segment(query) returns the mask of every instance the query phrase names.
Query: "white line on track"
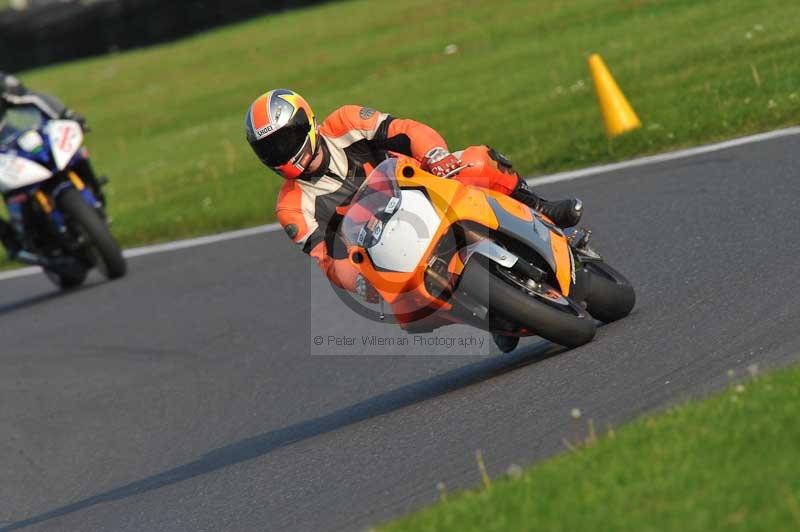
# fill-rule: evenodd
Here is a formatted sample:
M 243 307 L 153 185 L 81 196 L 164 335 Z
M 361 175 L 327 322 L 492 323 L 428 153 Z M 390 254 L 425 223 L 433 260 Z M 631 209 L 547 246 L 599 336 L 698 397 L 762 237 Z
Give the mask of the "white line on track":
M 32 275 L 37 273 L 41 273 L 41 268 L 37 267 L 25 267 L 4 272 L 0 272 L 0 281 L 18 278 Z
M 125 258 L 130 258 L 183 249 L 216 243 L 280 230 L 281 226 L 277 223 L 270 224 L 232 231 L 201 237 L 164 243 L 129 249 L 124 252 Z
M 530 185 L 541 185 L 579 179 L 599 174 L 675 160 L 718 151 L 749 144 L 800 134 L 800 127 L 793 127 L 734 139 L 718 143 L 682 150 L 653 155 L 616 163 L 589 167 L 584 169 L 562 172 L 550 175 L 527 178 Z
M 221 242 L 276 231 L 282 229 L 278 223 L 265 225 L 200 237 L 169 242 L 128 249 L 124 251 L 124 257 L 131 258 L 184 249 Z M 0 281 L 33 275 L 41 272 L 41 267 L 33 266 L 8 271 L 0 273 Z
M 634 159 L 617 163 L 596 166 L 544 176 L 532 177 L 527 180 L 533 185 L 541 185 L 579 179 L 599 174 L 665 162 L 723 150 L 744 145 L 800 134 L 800 127 L 792 127 L 703 146 Z M 159 253 L 168 252 L 221 242 L 280 230 L 280 224 L 273 223 L 266 225 L 201 237 L 181 240 L 129 249 L 123 254 L 128 258 L 132 258 Z M 41 272 L 40 267 L 28 267 L 0 273 L 0 281 L 33 275 Z

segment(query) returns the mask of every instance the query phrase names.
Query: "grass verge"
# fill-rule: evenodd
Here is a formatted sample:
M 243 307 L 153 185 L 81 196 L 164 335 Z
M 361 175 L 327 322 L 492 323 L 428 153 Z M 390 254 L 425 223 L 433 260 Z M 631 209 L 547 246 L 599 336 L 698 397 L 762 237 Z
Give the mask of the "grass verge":
M 793 368 L 741 383 L 712 398 L 672 407 L 668 411 L 633 422 L 617 431 L 526 470 L 515 478 L 507 477 L 484 489 L 449 496 L 444 502 L 379 528 L 385 532 L 537 530 L 558 531 L 598 530 L 633 531 L 689 530 L 696 531 L 720 530 L 787 531 L 800 529 L 800 423 L 800 368 Z
M 378 10 L 370 0 L 353 0 L 267 16 L 166 45 L 22 73 L 23 80 L 32 87 L 61 96 L 72 107 L 88 117 L 94 132 L 87 140 L 99 171 L 113 177 L 109 195 L 116 234 L 126 246 L 259 224 L 275 219 L 272 208 L 280 180 L 259 166 L 243 140 L 242 123 L 245 107 L 259 94 L 275 86 L 291 87 L 306 95 L 321 117 L 344 103 L 361 103 L 404 117 L 414 117 L 437 127 L 454 147 L 486 142 L 508 154 L 524 174 L 552 171 L 726 138 L 797 123 L 800 100 L 800 25 L 800 3 L 781 0 L 647 0 L 627 1 L 585 0 L 509 0 L 502 3 L 474 0 L 383 2 Z M 643 129 L 612 143 L 605 139 L 584 59 L 593 51 L 601 52 L 645 124 Z

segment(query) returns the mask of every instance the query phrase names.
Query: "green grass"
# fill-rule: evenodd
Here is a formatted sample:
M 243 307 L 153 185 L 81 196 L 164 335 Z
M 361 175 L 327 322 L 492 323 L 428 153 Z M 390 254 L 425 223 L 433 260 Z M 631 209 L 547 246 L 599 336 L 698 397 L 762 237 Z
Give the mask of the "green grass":
M 800 531 L 800 369 L 796 368 L 742 383 L 713 398 L 674 407 L 663 413 L 633 422 L 616 432 L 542 463 L 512 478 L 507 476 L 483 490 L 448 495 L 447 501 L 379 528 L 385 532 L 468 531 L 638 531 L 707 531 L 711 530 Z
M 263 17 L 171 44 L 23 73 L 24 82 L 40 90 L 55 93 L 88 118 L 94 131 L 87 140 L 99 171 L 113 177 L 109 195 L 116 233 L 126 245 L 219 231 L 271 221 L 279 179 L 258 165 L 243 139 L 242 117 L 250 101 L 270 87 L 291 87 L 307 96 L 321 118 L 342 104 L 359 103 L 427 122 L 441 131 L 454 148 L 486 142 L 509 155 L 523 174 L 546 172 L 725 138 L 797 123 L 800 100 L 800 3 L 781 0 L 628 0 L 509 0 L 502 3 L 472 0 L 381 2 L 355 0 Z M 611 143 L 605 138 L 586 66 L 587 55 L 600 51 L 646 126 L 642 130 Z M 443 50 L 453 42 L 459 52 L 448 56 Z

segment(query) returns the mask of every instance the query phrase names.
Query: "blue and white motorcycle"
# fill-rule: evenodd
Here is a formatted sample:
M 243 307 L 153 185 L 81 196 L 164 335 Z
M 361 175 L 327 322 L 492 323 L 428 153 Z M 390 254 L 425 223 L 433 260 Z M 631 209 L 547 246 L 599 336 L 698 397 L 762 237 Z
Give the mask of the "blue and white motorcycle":
M 63 289 L 75 288 L 83 283 L 91 269 L 96 267 L 107 279 L 119 278 L 126 273 L 126 263 L 119 246 L 109 230 L 101 184 L 92 176 L 80 175 L 92 172 L 88 163 L 88 153 L 83 144 L 84 133 L 81 124 L 71 120 L 51 120 L 33 108 L 14 108 L 7 111 L 5 124 L 0 131 L 0 189 L 6 204 L 11 222 L 23 248 L 15 259 L 27 264 L 41 266 L 50 280 Z

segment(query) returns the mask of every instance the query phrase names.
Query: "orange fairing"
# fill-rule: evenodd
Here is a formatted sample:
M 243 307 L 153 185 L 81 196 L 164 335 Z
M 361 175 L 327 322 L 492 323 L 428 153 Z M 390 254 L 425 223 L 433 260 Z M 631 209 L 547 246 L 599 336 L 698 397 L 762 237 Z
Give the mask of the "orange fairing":
M 533 222 L 533 213 L 529 208 L 501 193 L 464 185 L 458 181 L 439 178 L 420 169 L 417 162 L 409 159 L 399 159 L 396 169 L 398 186 L 402 189 L 422 190 L 429 198 L 441 222 L 419 264 L 428 263 L 435 248 L 454 223 L 470 221 L 492 230 L 499 229 L 499 221 L 488 199 L 495 201 L 510 214 L 527 222 Z M 413 321 L 415 315 L 425 308 L 436 308 L 449 309 L 450 305 L 431 295 L 425 285 L 425 267 L 419 267 L 410 272 L 377 270 L 365 249 L 353 244 L 348 250 L 348 262 L 371 283 L 387 303 L 392 304 L 393 312 L 401 322 Z M 556 267 L 556 278 L 564 296 L 569 294 L 572 275 L 571 255 L 565 238 L 559 232 L 551 231 L 550 240 Z M 453 258 L 448 266 L 449 273 L 457 275 L 464 268 L 459 258 Z M 399 319 L 400 314 L 408 318 Z
M 525 221 L 529 222 L 533 222 L 534 218 L 533 214 L 530 208 L 502 193 L 488 190 L 483 191 L 494 198 L 504 210 Z
M 466 186 L 455 180 L 443 179 L 428 173 L 420 169 L 417 162 L 405 157 L 397 166 L 398 182 L 401 188 L 408 189 L 424 189 L 434 206 L 437 212 L 445 221 L 440 228 L 440 233 L 434 238 L 435 242 L 447 231 L 453 222 L 473 221 L 492 229 L 496 229 L 499 223 L 486 199 L 487 190 Z
M 569 296 L 571 283 L 573 266 L 568 245 L 565 238 L 561 235 L 551 231 L 550 238 L 553 253 L 556 263 L 556 276 L 562 291 L 565 296 Z
M 436 245 L 449 230 L 453 223 L 469 220 L 493 229 L 498 228 L 498 222 L 485 196 L 485 190 L 464 186 L 456 181 L 439 178 L 421 170 L 417 162 L 409 159 L 400 159 L 397 166 L 397 182 L 402 189 L 417 189 L 424 190 L 442 221 L 421 261 L 428 262 Z M 424 268 L 417 268 L 414 272 L 377 271 L 364 249 L 354 246 L 348 250 L 351 263 L 375 288 L 386 301 L 393 306 L 396 313 L 401 313 L 405 309 L 410 312 L 431 305 L 449 308 L 449 304 L 438 301 L 427 292 L 424 281 Z
M 461 258 L 461 253 L 454 253 L 448 265 L 448 272 L 453 275 L 459 275 L 464 271 L 465 265 Z
M 418 271 L 410 272 L 380 271 L 376 270 L 370 259 L 368 254 L 361 248 L 353 246 L 349 250 L 349 257 L 350 261 L 375 288 L 387 302 L 392 303 L 396 301 L 399 296 L 404 294 L 413 289 L 422 279 L 414 279 L 422 274 Z
M 412 272 L 401 272 L 377 270 L 368 256 L 362 248 L 353 247 L 348 251 L 351 263 L 375 288 L 386 302 L 392 305 L 394 314 L 399 315 L 413 313 L 427 307 L 442 308 L 450 308 L 450 304 L 438 300 L 429 294 L 424 283 L 424 269 L 418 268 Z M 358 260 L 353 259 L 359 254 Z

